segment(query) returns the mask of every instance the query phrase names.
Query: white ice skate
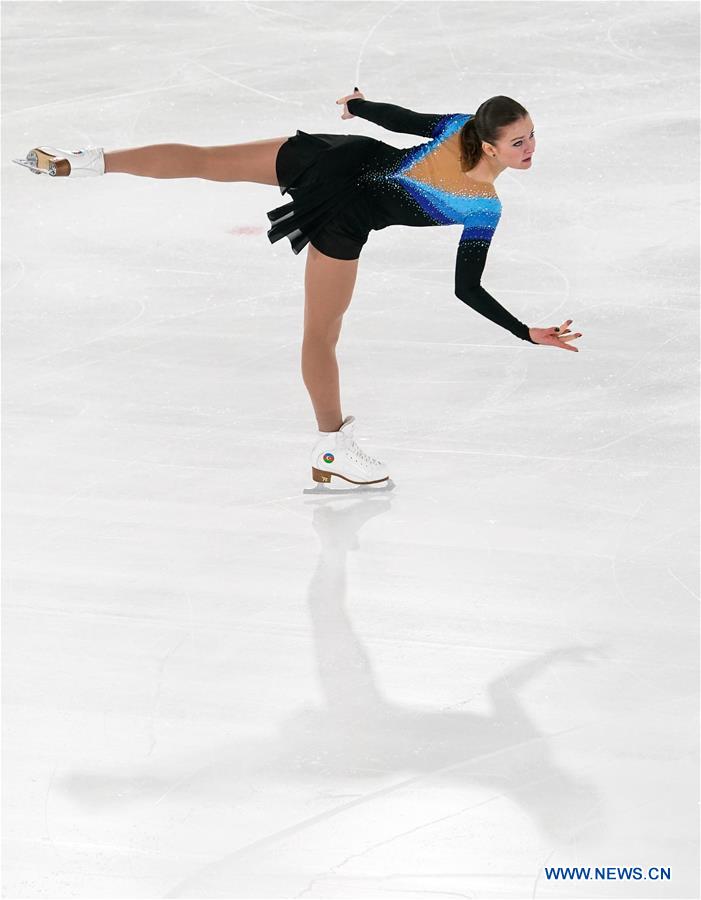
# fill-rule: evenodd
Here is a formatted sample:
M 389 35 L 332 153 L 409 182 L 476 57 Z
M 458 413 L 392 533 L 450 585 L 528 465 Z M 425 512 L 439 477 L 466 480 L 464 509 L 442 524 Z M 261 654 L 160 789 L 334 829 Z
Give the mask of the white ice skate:
M 25 159 L 14 159 L 13 162 L 26 167 L 36 174 L 47 174 L 51 176 L 69 176 L 76 177 L 104 175 L 104 157 L 103 148 L 88 148 L 71 151 L 67 151 L 51 147 L 42 147 L 30 150 L 27 154 Z
M 339 431 L 327 433 L 319 432 L 319 437 L 311 453 L 312 477 L 315 482 L 330 483 L 332 475 L 354 484 L 373 484 L 389 480 L 388 468 L 385 464 L 364 452 L 354 440 L 354 416 L 346 416 Z

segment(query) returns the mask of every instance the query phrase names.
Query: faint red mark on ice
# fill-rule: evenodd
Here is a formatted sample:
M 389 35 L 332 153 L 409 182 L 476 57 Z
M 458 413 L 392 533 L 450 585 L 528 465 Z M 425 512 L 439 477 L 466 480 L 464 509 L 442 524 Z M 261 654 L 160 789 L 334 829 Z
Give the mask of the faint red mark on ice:
M 257 235 L 263 233 L 264 230 L 262 226 L 242 225 L 244 226 L 237 226 L 227 231 L 227 233 L 238 236 L 239 235 Z

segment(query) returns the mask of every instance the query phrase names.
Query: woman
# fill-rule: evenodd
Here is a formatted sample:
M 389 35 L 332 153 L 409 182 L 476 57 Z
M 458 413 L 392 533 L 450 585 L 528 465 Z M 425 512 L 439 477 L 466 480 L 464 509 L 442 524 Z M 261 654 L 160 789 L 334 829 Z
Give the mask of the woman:
M 274 185 L 293 200 L 267 213 L 272 225 L 267 234 L 272 243 L 286 235 L 295 254 L 307 246 L 302 374 L 317 418 L 318 438 L 311 452 L 312 476 L 316 482 L 329 482 L 333 475 L 354 484 L 373 484 L 389 480 L 387 465 L 364 452 L 354 440 L 354 416 L 342 417 L 335 348 L 355 284 L 359 255 L 370 231 L 396 224 L 415 226 L 458 224 L 463 226 L 456 259 L 455 294 L 461 301 L 523 340 L 579 352 L 569 343 L 582 335 L 570 332 L 571 319 L 556 328 L 528 328 L 487 293 L 480 282 L 490 243 L 502 209 L 493 181 L 505 168 L 530 169 L 535 143 L 533 124 L 527 111 L 513 99 L 498 95 L 483 102 L 474 114 L 421 114 L 395 105 L 368 101 L 356 86 L 354 93 L 335 101 L 343 106 L 342 120 L 358 115 L 392 131 L 419 135 L 430 140 L 403 150 L 366 136 L 296 132 L 295 136 L 227 146 L 202 147 L 179 144 L 161 144 L 104 153 L 101 147 L 70 152 L 37 147 L 18 163 L 37 173 L 80 176 L 120 173 L 159 178 L 197 177 L 217 181 L 245 181 Z

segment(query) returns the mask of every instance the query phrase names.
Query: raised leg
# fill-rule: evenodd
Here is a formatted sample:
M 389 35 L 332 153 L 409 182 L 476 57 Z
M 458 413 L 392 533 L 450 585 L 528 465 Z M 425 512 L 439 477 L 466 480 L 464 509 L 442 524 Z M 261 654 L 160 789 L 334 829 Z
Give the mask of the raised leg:
M 302 348 L 302 375 L 314 408 L 319 430 L 328 432 L 338 430 L 343 422 L 340 398 L 339 374 L 335 351 L 340 334 L 343 316 L 351 301 L 357 274 L 358 260 L 341 260 L 325 256 L 310 243 L 307 248 L 305 275 L 304 337 Z
M 288 138 L 284 136 L 276 138 L 232 145 L 212 146 L 198 146 L 183 144 L 159 144 L 113 151 L 104 152 L 105 173 L 121 173 L 156 178 L 200 178 L 216 181 L 241 181 L 278 185 L 275 163 L 278 151 Z

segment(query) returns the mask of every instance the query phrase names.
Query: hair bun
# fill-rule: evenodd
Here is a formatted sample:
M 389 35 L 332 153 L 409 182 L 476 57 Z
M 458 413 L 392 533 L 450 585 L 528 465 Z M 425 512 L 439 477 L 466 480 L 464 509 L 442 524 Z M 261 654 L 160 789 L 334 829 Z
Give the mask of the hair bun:
M 461 152 L 468 170 L 472 169 L 478 164 L 484 153 L 483 143 L 495 143 L 499 140 L 502 128 L 529 114 L 521 104 L 509 97 L 499 95 L 490 98 L 481 103 L 463 126 L 461 130 Z

